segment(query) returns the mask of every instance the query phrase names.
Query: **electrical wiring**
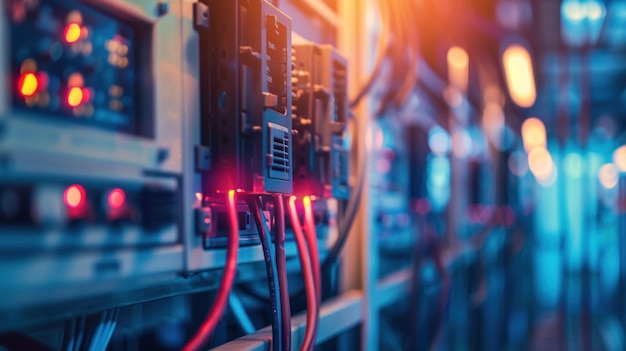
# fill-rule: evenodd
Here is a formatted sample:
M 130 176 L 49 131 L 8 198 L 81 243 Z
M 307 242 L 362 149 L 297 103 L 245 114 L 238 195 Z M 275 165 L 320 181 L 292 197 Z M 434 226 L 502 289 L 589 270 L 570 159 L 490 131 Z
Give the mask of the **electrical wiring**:
M 102 351 L 106 350 L 109 344 L 116 327 L 119 316 L 119 309 L 117 309 L 112 312 L 111 318 L 108 324 L 108 327 L 106 332 L 103 336 L 102 343 Z
M 235 190 L 228 191 L 228 207 L 229 229 L 227 249 L 227 257 L 223 275 L 217 293 L 214 306 L 208 314 L 199 329 L 183 348 L 184 351 L 200 350 L 212 333 L 220 319 L 228 301 L 228 296 L 232 287 L 236 273 L 237 265 L 237 258 L 239 243 L 239 229 L 236 206 Z
M 338 232 L 338 236 L 336 241 L 325 258 L 321 266 L 322 271 L 327 271 L 336 261 L 347 241 L 353 223 L 356 217 L 361 200 L 363 186 L 364 188 L 366 162 L 364 150 L 361 150 L 358 164 L 361 169 L 358 173 L 357 183 L 351 194 L 345 214 L 344 218 L 339 225 Z
M 382 92 L 383 97 L 376 113 L 380 117 L 392 104 L 398 107 L 402 106 L 411 92 L 417 81 L 417 75 L 415 71 L 419 49 L 419 43 L 416 37 L 416 32 L 415 16 L 419 13 L 418 2 L 411 0 L 377 0 L 380 25 L 380 32 L 378 36 L 377 51 L 374 67 L 368 79 L 357 95 L 351 102 L 350 107 L 355 108 L 365 96 L 371 91 L 375 84 L 381 77 L 382 67 L 385 62 L 389 63 L 390 69 L 389 74 L 384 77 L 385 85 Z M 411 68 L 407 75 L 407 67 Z
M 359 93 L 350 103 L 350 108 L 355 108 L 360 102 L 369 92 L 379 77 L 382 70 L 382 67 L 389 50 L 389 32 L 388 9 L 386 3 L 378 1 L 379 15 L 381 22 L 380 32 L 378 38 L 377 52 L 374 67 L 367 81 L 361 89 Z
M 62 344 L 61 349 L 63 351 L 73 351 L 75 341 L 74 332 L 76 328 L 76 319 L 72 318 L 65 321 L 64 326 L 64 332 Z
M 443 328 L 444 315 L 447 309 L 447 305 L 450 293 L 451 285 L 451 280 L 448 268 L 444 261 L 441 249 L 435 238 L 432 238 L 431 242 L 433 259 L 434 264 L 440 278 L 441 283 L 438 301 L 438 312 L 434 324 L 436 328 L 433 337 L 433 341 L 432 346 L 428 349 L 433 350 L 437 350 L 440 341 Z
M 110 311 L 105 311 L 99 315 L 99 320 L 94 328 L 89 341 L 89 345 L 87 349 L 89 351 L 99 351 L 99 347 L 102 341 L 102 336 L 106 327 L 106 323 L 108 322 Z
M 319 318 L 319 309 L 317 297 L 317 289 L 314 278 L 311 258 L 304 233 L 299 219 L 295 202 L 296 198 L 292 196 L 288 201 L 289 212 L 299 255 L 299 259 L 302 270 L 305 285 L 307 308 L 307 321 L 303 343 L 300 349 L 302 351 L 308 351 L 312 350 L 315 344 L 317 329 L 317 325 Z
M 275 212 L 274 216 L 275 220 L 274 225 L 274 243 L 276 258 L 276 262 L 279 285 L 283 339 L 283 350 L 291 350 L 291 315 L 290 300 L 288 282 L 288 274 L 286 264 L 285 237 L 285 215 L 284 204 L 282 195 L 274 195 L 274 208 Z
M 265 260 L 265 264 L 269 291 L 272 316 L 272 347 L 273 351 L 283 351 L 283 338 L 282 315 L 280 299 L 279 282 L 276 262 L 272 246 L 270 245 L 269 230 L 266 223 L 265 217 L 263 213 L 261 199 L 257 196 L 248 196 L 246 200 L 254 217 L 258 232 Z
M 249 315 L 248 315 L 242 302 L 235 292 L 232 292 L 229 296 L 229 308 L 236 320 L 241 330 L 245 334 L 253 334 L 257 330 Z
M 99 321 L 94 329 L 89 342 L 88 351 L 105 351 L 107 348 L 115 329 L 119 313 L 119 308 L 114 310 L 106 311 L 100 314 Z M 76 343 L 74 350 L 81 350 L 82 348 L 80 344 Z
M 80 351 L 83 347 L 82 348 L 83 341 L 85 338 L 86 328 L 86 324 L 87 318 L 84 316 L 80 316 L 82 317 L 79 317 L 77 322 L 75 325 L 74 333 L 73 338 L 74 343 L 73 344 L 73 350 L 76 351 Z
M 308 195 L 303 197 L 305 228 L 305 236 L 308 245 L 314 276 L 318 306 L 321 305 L 321 270 L 318 245 L 317 234 L 312 205 L 312 200 Z
M 451 287 L 451 280 L 448 268 L 444 259 L 442 251 L 435 235 L 433 227 L 426 222 L 426 218 L 418 217 L 417 219 L 419 231 L 422 233 L 423 239 L 415 243 L 414 250 L 414 259 L 412 265 L 412 275 L 410 287 L 411 291 L 410 296 L 417 296 L 419 289 L 420 272 L 426 256 L 430 254 L 433 263 L 441 282 L 437 302 L 437 313 L 432 324 L 434 327 L 430 344 L 427 350 L 437 350 L 443 328 L 444 315 L 446 311 Z M 417 300 L 413 299 L 409 308 L 409 321 L 408 326 L 410 335 L 416 331 L 419 324 L 418 320 L 419 312 L 418 314 Z M 413 349 L 417 348 L 416 341 L 413 337 L 410 342 Z

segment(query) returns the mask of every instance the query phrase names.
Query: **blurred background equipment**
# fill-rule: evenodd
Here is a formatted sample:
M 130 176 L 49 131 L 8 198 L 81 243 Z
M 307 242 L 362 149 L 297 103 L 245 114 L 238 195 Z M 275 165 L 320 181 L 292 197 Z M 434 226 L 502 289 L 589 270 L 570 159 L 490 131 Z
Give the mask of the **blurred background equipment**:
M 626 350 L 626 240 L 622 238 L 626 205 L 626 130 L 625 0 L 0 0 L 0 335 L 0 350 L 537 350 Z

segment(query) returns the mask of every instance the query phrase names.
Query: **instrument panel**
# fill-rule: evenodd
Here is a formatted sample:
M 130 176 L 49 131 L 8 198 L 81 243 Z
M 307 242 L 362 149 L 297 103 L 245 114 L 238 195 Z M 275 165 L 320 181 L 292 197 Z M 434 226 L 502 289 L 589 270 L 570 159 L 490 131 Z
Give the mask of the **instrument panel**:
M 43 2 L 9 1 L 7 8 L 9 23 L 12 104 L 15 109 L 40 118 L 57 118 L 74 123 L 90 125 L 131 134 L 142 134 L 140 113 L 141 97 L 137 83 L 140 72 L 137 68 L 141 55 L 137 53 L 141 47 L 141 27 L 115 18 L 100 10 L 79 2 L 54 0 Z

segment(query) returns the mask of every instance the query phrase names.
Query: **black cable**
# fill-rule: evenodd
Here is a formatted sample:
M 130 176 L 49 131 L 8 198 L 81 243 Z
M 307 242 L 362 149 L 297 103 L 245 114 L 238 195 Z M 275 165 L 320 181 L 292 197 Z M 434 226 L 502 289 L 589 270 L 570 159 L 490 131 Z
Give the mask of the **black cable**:
M 283 338 L 283 350 L 287 351 L 291 349 L 291 315 L 290 300 L 288 282 L 288 274 L 286 264 L 285 237 L 285 214 L 283 196 L 276 194 L 274 198 L 274 243 L 276 258 L 276 262 L 279 284 L 281 311 Z
M 359 177 L 357 181 L 356 189 L 354 189 L 353 195 L 349 201 L 348 206 L 346 210 L 344 219 L 340 222 L 338 233 L 338 237 L 332 248 L 329 251 L 322 264 L 322 271 L 325 271 L 331 267 L 338 257 L 346 243 L 353 223 L 356 217 L 361 200 L 365 176 L 366 171 L 362 170 L 359 173 Z M 361 156 L 362 162 L 358 163 L 362 169 L 365 164 L 363 155 Z M 360 154 L 365 154 L 363 149 Z
M 74 331 L 76 328 L 76 319 L 72 318 L 73 319 L 66 320 L 64 324 L 64 332 L 62 344 L 61 349 L 63 351 L 73 351 L 74 343 L 75 342 L 74 337 Z
M 272 317 L 272 351 L 283 351 L 283 335 L 282 320 L 280 317 L 282 314 L 280 302 L 280 296 L 277 266 L 274 257 L 273 247 L 270 245 L 268 236 L 269 230 L 266 223 L 262 208 L 261 199 L 257 196 L 247 196 L 246 200 L 254 217 L 264 255 L 267 276 L 268 286 L 270 294 Z
M 82 345 L 83 341 L 86 337 L 85 336 L 87 325 L 86 326 L 87 320 L 86 316 L 80 316 L 75 326 L 74 341 L 74 346 L 73 351 L 79 351 L 82 349 Z
M 367 81 L 361 89 L 358 94 L 350 103 L 350 108 L 354 108 L 358 106 L 364 97 L 369 94 L 374 84 L 377 80 L 382 70 L 383 62 L 385 61 L 385 57 L 377 62 L 372 72 Z

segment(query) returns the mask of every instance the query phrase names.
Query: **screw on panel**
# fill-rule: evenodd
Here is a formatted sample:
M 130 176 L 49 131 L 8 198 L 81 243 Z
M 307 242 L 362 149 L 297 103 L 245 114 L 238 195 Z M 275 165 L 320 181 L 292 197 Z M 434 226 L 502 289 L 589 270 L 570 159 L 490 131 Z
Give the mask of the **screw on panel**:
M 205 146 L 198 145 L 195 149 L 196 158 L 195 162 L 197 171 L 205 171 L 210 169 L 211 163 L 211 159 L 210 148 Z

